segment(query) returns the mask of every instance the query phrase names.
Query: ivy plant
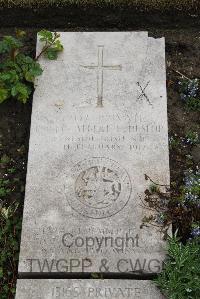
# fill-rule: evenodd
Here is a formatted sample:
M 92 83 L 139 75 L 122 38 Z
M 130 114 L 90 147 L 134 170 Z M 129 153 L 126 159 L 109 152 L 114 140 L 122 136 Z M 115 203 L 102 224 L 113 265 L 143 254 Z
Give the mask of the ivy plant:
M 0 43 L 0 54 L 1 58 L 0 69 L 0 103 L 1 103 L 13 97 L 17 100 L 23 103 L 26 103 L 30 96 L 33 90 L 33 85 L 35 78 L 42 74 L 42 69 L 38 61 L 41 55 L 45 55 L 47 58 L 52 60 L 57 58 L 59 52 L 63 50 L 63 47 L 59 39 L 59 34 L 50 32 L 46 30 L 43 30 L 38 33 L 40 40 L 44 44 L 41 51 L 38 56 L 34 59 L 24 53 L 24 47 L 23 40 L 25 32 L 17 30 L 15 37 L 11 36 L 4 36 Z

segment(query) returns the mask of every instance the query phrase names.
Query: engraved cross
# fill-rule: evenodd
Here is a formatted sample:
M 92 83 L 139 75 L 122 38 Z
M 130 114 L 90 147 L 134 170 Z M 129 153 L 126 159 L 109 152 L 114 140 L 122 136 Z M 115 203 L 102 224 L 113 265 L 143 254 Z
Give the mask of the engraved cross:
M 98 65 L 96 65 L 82 66 L 82 67 L 90 69 L 93 69 L 97 71 L 97 107 L 103 107 L 103 94 L 104 76 L 104 71 L 107 70 L 122 70 L 122 66 L 120 65 L 104 65 L 104 46 L 100 45 L 98 47 Z

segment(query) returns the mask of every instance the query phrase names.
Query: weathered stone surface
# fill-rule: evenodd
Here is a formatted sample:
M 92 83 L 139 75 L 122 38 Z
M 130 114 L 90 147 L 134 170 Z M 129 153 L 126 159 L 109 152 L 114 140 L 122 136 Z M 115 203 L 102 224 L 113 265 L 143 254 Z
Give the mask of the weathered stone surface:
M 133 280 L 59 280 L 39 280 L 35 279 L 33 280 L 18 280 L 17 286 L 17 290 L 16 299 L 51 299 L 58 298 L 63 299 L 68 298 L 72 299 L 75 298 L 86 299 L 91 298 L 112 299 L 120 299 L 124 298 L 135 299 L 164 299 L 160 292 L 151 281 L 137 280 L 139 281 Z
M 42 57 L 40 61 L 44 69 L 43 75 L 39 78 L 34 96 L 25 201 L 19 272 L 153 272 L 159 272 L 165 255 L 165 243 L 159 227 L 150 225 L 141 228 L 142 219 L 153 212 L 144 204 L 144 192 L 151 182 L 144 179 L 146 173 L 152 180 L 162 184 L 169 184 L 168 139 L 167 110 L 164 39 L 149 38 L 146 32 L 132 32 L 98 33 L 61 33 L 61 39 L 65 49 L 57 61 L 48 61 Z

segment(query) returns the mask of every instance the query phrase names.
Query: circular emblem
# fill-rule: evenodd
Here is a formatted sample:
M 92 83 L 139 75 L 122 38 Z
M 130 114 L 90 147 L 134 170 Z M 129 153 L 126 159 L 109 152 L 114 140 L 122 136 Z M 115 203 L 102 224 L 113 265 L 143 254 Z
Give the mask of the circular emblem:
M 73 178 L 73 184 L 74 188 L 67 197 L 70 205 L 74 210 L 83 215 L 92 218 L 105 218 L 114 215 L 123 209 L 126 205 L 129 199 L 131 192 L 131 182 L 128 173 L 116 162 L 107 158 L 96 157 L 90 159 L 84 160 L 75 165 L 72 170 Z

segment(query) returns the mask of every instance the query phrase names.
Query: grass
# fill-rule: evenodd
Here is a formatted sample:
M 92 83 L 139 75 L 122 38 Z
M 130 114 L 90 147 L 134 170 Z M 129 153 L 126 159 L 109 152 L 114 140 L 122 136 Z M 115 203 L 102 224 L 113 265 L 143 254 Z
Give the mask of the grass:
M 199 0 L 0 0 L 0 8 L 5 7 L 10 8 L 14 7 L 29 8 L 52 7 L 51 6 L 61 7 L 69 5 L 80 5 L 85 6 L 83 5 L 106 6 L 112 5 L 117 6 L 131 6 L 140 10 L 146 11 L 153 10 L 164 11 L 169 10 L 190 11 L 197 12 L 200 7 Z

